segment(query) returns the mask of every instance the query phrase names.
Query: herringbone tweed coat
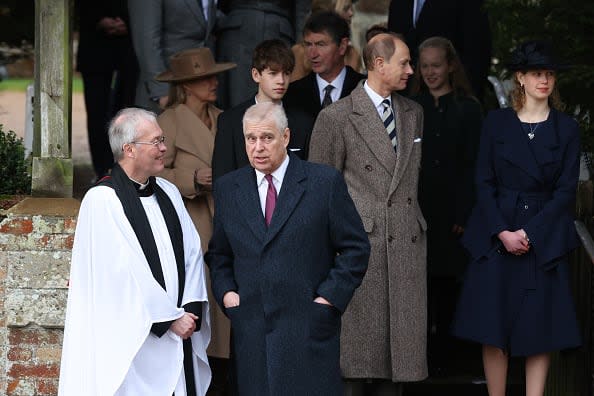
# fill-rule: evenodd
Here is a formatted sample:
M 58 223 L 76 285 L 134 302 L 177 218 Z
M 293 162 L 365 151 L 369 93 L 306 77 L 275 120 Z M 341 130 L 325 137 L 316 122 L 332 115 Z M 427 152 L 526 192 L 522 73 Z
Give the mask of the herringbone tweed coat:
M 319 114 L 311 136 L 309 160 L 333 165 L 343 173 L 350 193 L 361 216 L 371 244 L 371 255 L 367 273 L 342 318 L 341 353 L 341 370 L 345 378 L 385 378 L 395 382 L 420 380 L 427 377 L 426 348 L 426 223 L 417 201 L 417 188 L 421 155 L 423 116 L 421 106 L 397 94 L 391 95 L 395 113 L 398 144 L 395 152 L 377 110 L 361 84 L 349 96 L 330 105 Z

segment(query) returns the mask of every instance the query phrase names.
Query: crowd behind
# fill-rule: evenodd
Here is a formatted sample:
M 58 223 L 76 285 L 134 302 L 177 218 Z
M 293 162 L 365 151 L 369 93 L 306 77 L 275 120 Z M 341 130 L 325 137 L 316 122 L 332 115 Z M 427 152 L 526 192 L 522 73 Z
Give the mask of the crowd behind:
M 117 193 L 122 170 L 131 178 L 119 149 L 130 142 L 157 149 L 165 167 L 156 174 L 176 186 L 200 239 L 206 262 L 205 272 L 209 311 L 185 309 L 194 324 L 188 335 L 201 328 L 197 318 L 208 312 L 201 329 L 212 331 L 206 352 L 212 375 L 207 395 L 225 395 L 306 394 L 401 395 L 403 383 L 445 373 L 469 340 L 482 345 L 484 370 L 490 395 L 504 395 L 509 356 L 526 356 L 526 394 L 543 395 L 551 351 L 579 347 L 580 338 L 567 281 L 567 253 L 577 245 L 571 221 L 576 182 L 579 135 L 575 122 L 564 115 L 555 83 L 556 73 L 563 69 L 547 42 L 530 41 L 516 48 L 507 66 L 514 84 L 511 108 L 487 112 L 484 99 L 491 58 L 489 22 L 481 1 L 385 1 L 387 21 L 366 27 L 366 44 L 358 49 L 350 37 L 354 8 L 350 0 L 272 1 L 232 0 L 108 0 L 79 6 L 80 36 L 77 66 L 83 78 L 90 148 L 97 181 L 112 179 Z M 300 219 L 299 228 L 282 249 L 294 249 L 302 231 L 310 230 L 309 237 L 331 241 L 338 266 L 357 256 L 366 268 L 328 274 L 334 283 L 322 281 L 315 302 L 330 306 L 338 333 L 313 343 L 322 362 L 302 357 L 303 350 L 287 346 L 300 340 L 295 329 L 285 329 L 279 320 L 261 324 L 244 318 L 255 300 L 267 297 L 264 289 L 255 292 L 241 271 L 251 248 L 226 225 L 234 192 L 229 182 L 250 165 L 255 169 L 265 226 L 273 228 L 277 191 L 292 188 L 293 163 L 304 161 L 329 165 L 341 173 L 350 197 L 341 197 L 340 183 L 313 169 L 308 171 L 335 187 L 335 205 L 344 211 L 335 222 L 328 207 L 330 235 L 310 231 L 314 220 Z M 155 114 L 156 139 L 120 141 L 114 150 L 113 136 L 122 108 L 142 108 Z M 305 238 L 294 254 L 304 260 L 316 244 Z M 285 269 L 267 279 L 302 276 Z M 259 147 L 267 143 L 273 147 L 280 138 L 280 152 Z M 286 310 L 257 302 L 262 310 Z M 268 334 L 264 345 L 252 334 Z M 290 316 L 293 302 L 290 295 L 285 300 Z M 279 192 L 277 211 L 287 197 Z M 566 231 L 551 233 L 554 223 Z M 134 180 L 144 189 L 146 178 Z M 184 371 L 185 387 L 192 371 Z M 351 223 L 350 207 L 357 209 Z M 176 395 L 187 391 L 177 386 Z

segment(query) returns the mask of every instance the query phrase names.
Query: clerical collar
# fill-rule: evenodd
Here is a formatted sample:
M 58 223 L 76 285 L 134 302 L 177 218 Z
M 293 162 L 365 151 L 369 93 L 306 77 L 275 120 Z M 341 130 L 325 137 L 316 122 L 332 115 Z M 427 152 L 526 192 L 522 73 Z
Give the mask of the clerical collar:
M 152 195 L 153 195 L 153 188 L 151 184 L 150 183 L 150 177 L 145 184 L 140 183 L 131 178 L 129 178 L 132 182 L 134 186 L 139 197 L 148 197 Z

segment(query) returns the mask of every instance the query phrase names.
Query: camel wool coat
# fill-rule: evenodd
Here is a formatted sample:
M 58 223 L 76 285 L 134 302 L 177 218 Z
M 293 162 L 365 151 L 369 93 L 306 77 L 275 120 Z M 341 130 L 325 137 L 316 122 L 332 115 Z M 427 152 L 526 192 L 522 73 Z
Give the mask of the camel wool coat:
M 209 114 L 212 127 L 210 129 L 183 103 L 164 111 L 157 119 L 160 126 L 164 133 L 167 149 L 164 160 L 165 168 L 160 176 L 176 185 L 184 199 L 185 205 L 199 233 L 203 255 L 206 251 L 212 234 L 212 219 L 214 208 L 212 195 L 210 191 L 197 192 L 194 183 L 194 173 L 196 169 L 207 168 L 211 167 L 212 156 L 216 131 L 217 119 L 221 111 L 213 105 L 209 105 Z M 214 357 L 225 358 L 229 357 L 230 324 L 228 319 L 222 312 L 214 300 L 211 289 L 208 268 L 206 268 L 207 286 L 208 297 L 210 302 L 210 310 L 212 334 L 207 354 Z
M 426 349 L 426 224 L 417 200 L 417 187 L 420 167 L 423 114 L 419 104 L 394 93 L 392 99 L 396 122 L 398 145 L 395 151 L 373 103 L 361 83 L 350 95 L 322 110 L 315 124 L 310 143 L 310 161 L 329 164 L 342 172 L 351 195 L 361 217 L 371 244 L 371 254 L 367 272 L 342 318 L 341 351 L 341 367 L 344 378 L 382 378 L 397 382 L 422 380 L 427 376 Z

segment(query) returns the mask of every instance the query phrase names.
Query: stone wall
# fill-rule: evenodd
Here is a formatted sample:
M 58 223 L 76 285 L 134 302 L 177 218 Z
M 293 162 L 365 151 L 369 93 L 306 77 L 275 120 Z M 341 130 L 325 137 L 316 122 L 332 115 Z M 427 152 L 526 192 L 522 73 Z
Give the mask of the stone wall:
M 66 303 L 71 251 L 79 202 L 73 199 L 28 198 L 9 210 L 0 224 L 0 395 L 18 396 L 41 395 L 56 395 L 58 382 L 64 315 Z

